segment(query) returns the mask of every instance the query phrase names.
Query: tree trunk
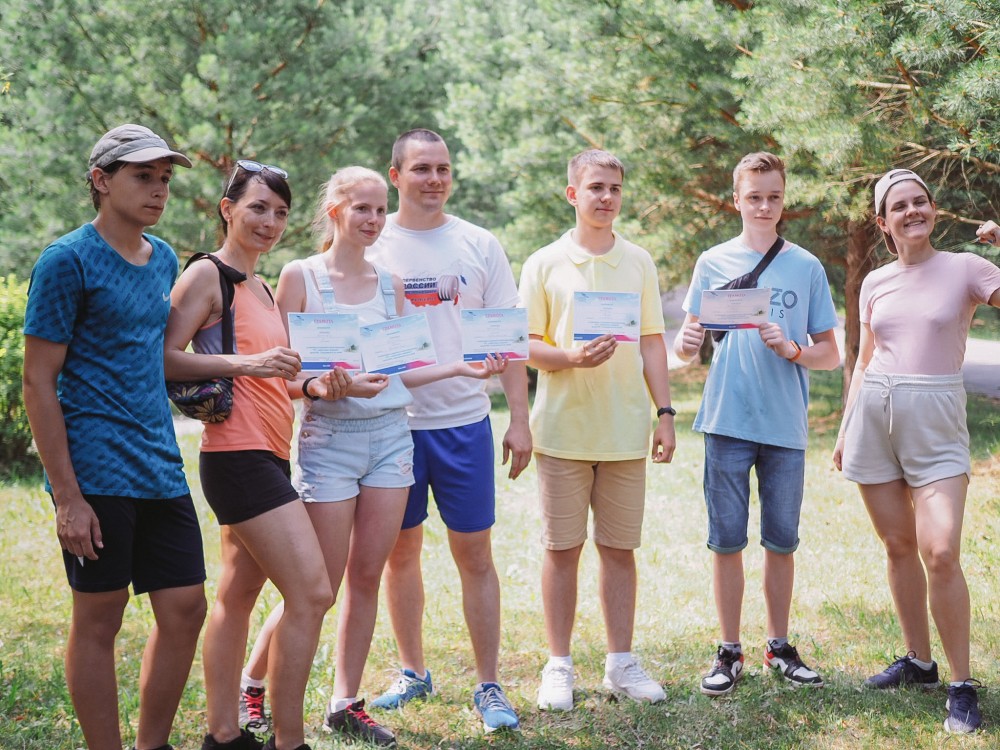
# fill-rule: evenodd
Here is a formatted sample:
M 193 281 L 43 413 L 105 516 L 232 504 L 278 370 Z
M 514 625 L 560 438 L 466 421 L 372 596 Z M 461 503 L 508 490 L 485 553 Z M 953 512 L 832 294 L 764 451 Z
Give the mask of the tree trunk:
M 858 355 L 860 334 L 860 315 L 859 304 L 861 284 L 866 275 L 875 267 L 873 220 L 857 221 L 850 220 L 847 226 L 847 245 L 845 291 L 845 347 L 842 400 L 846 400 Z

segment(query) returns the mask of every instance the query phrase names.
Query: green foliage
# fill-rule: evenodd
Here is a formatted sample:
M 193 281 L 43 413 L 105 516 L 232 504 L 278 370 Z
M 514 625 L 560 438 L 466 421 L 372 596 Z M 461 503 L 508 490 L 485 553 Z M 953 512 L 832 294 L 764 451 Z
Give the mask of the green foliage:
M 24 352 L 23 326 L 27 289 L 27 284 L 16 280 L 13 276 L 0 277 L 0 476 L 38 470 L 37 457 L 31 452 L 32 438 L 22 396 L 21 380 Z

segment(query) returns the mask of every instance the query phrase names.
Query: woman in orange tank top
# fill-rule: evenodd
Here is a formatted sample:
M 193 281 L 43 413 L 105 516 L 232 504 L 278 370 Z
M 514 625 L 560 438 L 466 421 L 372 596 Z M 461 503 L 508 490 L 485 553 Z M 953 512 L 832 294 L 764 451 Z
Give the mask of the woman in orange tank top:
M 222 573 L 203 644 L 208 730 L 202 748 L 260 749 L 261 742 L 239 726 L 237 706 L 250 616 L 263 583 L 269 578 L 281 593 L 287 614 L 275 633 L 269 659 L 274 732 L 265 747 L 277 750 L 304 749 L 304 694 L 323 619 L 334 600 L 321 549 L 307 513 L 290 481 L 289 451 L 294 413 L 290 398 L 302 396 L 301 360 L 288 344 L 281 316 L 268 285 L 253 273 L 259 258 L 276 246 L 286 226 L 292 199 L 286 173 L 277 167 L 242 160 L 237 163 L 218 207 L 226 240 L 214 256 L 227 267 L 221 269 L 211 262 L 195 262 L 181 275 L 173 291 L 165 347 L 165 373 L 168 379 L 187 381 L 224 377 L 234 378 L 234 411 L 224 422 L 205 425 L 200 458 L 201 487 L 221 526 Z M 236 281 L 232 308 L 235 354 L 222 354 L 220 322 L 224 313 L 218 273 L 232 274 L 234 268 Z M 309 382 L 310 396 L 330 399 L 342 397 L 349 379 L 344 372 L 333 372 Z M 191 342 L 195 352 L 185 351 Z

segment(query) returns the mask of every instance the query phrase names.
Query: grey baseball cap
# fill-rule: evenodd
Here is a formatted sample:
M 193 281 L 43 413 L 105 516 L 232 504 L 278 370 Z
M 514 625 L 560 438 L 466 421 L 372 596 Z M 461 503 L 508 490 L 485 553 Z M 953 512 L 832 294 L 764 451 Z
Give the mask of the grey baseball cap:
M 142 163 L 168 157 L 175 164 L 190 168 L 192 163 L 187 156 L 170 148 L 165 140 L 148 128 L 134 124 L 123 124 L 105 133 L 94 147 L 89 160 L 89 169 L 104 168 L 116 161 L 135 163 Z
M 877 216 L 880 213 L 885 197 L 890 187 L 900 182 L 908 180 L 916 181 L 925 189 L 930 197 L 931 192 L 924 181 L 913 171 L 905 169 L 895 169 L 889 171 L 879 179 L 874 188 L 874 196 L 875 212 Z

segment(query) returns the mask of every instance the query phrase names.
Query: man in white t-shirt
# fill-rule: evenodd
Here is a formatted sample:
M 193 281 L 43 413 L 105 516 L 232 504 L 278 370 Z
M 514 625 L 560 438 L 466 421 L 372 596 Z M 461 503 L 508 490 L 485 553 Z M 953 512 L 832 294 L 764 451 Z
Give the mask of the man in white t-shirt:
M 519 728 L 518 718 L 498 683 L 498 658 L 500 635 L 500 585 L 492 557 L 490 529 L 495 521 L 493 438 L 489 418 L 490 402 L 482 381 L 458 377 L 412 389 L 414 401 L 409 410 L 414 442 L 414 479 L 402 528 L 386 568 L 387 602 L 401 660 L 400 678 L 371 705 L 377 708 L 396 708 L 432 692 L 431 676 L 425 665 L 422 643 L 423 588 L 420 557 L 430 489 L 448 531 L 449 544 L 461 578 L 465 616 L 475 654 L 478 683 L 472 701 L 487 731 Z M 366 257 L 403 279 L 406 314 L 426 312 L 439 362 L 449 362 L 462 359 L 461 309 L 515 307 L 518 303 L 517 287 L 502 246 L 490 232 L 443 212 L 452 188 L 451 160 L 445 141 L 435 132 L 419 128 L 402 134 L 394 143 L 389 177 L 399 194 L 399 211 L 390 217 L 379 240 Z M 516 479 L 530 461 L 532 446 L 528 422 L 527 374 L 524 363 L 511 363 L 500 377 L 510 411 L 510 426 L 503 440 L 503 462 L 511 461 L 509 476 Z

